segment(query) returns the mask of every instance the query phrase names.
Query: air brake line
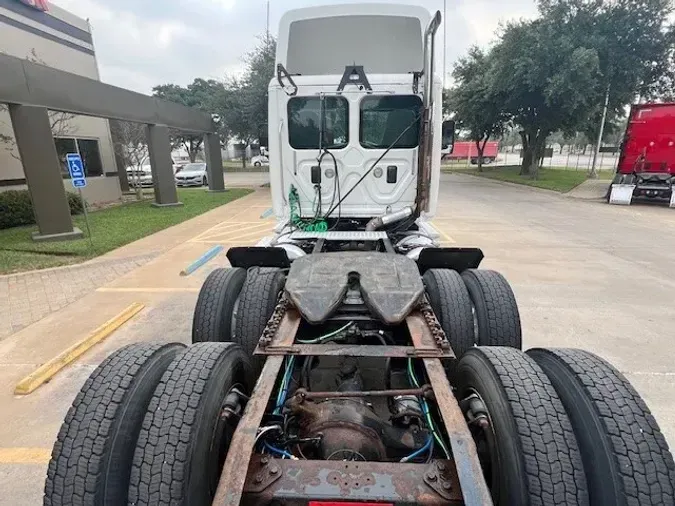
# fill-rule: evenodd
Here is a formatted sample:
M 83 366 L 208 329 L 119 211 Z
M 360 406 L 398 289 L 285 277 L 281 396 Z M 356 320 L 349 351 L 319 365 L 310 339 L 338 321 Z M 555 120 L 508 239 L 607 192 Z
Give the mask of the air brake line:
M 290 210 L 290 219 L 291 225 L 302 231 L 311 232 L 324 232 L 328 230 L 328 225 L 325 219 L 319 218 L 320 211 L 320 207 L 315 211 L 315 215 L 313 219 L 303 219 L 301 216 L 301 208 L 297 189 L 292 184 L 291 186 L 288 197 Z

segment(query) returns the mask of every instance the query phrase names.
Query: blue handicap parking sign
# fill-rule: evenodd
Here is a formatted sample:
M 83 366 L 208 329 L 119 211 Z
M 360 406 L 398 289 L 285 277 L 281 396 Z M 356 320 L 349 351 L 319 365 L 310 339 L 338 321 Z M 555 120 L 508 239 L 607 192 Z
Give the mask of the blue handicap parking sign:
M 83 162 L 79 154 L 67 154 L 66 159 L 71 180 L 72 185 L 76 188 L 82 188 L 87 185 L 84 167 Z

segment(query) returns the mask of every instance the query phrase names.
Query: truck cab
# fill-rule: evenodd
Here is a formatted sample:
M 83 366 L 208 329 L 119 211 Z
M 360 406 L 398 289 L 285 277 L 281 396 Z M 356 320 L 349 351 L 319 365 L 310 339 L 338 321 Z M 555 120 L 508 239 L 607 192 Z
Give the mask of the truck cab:
M 287 12 L 281 20 L 276 62 L 277 74 L 269 85 L 269 145 L 270 173 L 274 212 L 281 223 L 287 222 L 291 213 L 289 195 L 296 193 L 301 217 L 322 217 L 332 228 L 336 219 L 368 219 L 415 208 L 421 186 L 429 193 L 423 209 L 415 209 L 422 222 L 433 216 L 436 210 L 439 180 L 442 136 L 441 80 L 433 77 L 433 59 L 426 35 L 434 20 L 426 9 L 414 6 L 361 4 L 300 9 Z M 420 143 L 425 103 L 429 111 L 429 166 L 424 178 L 420 178 Z
M 675 103 L 653 104 L 636 104 L 632 106 L 615 177 L 608 193 L 610 203 L 629 205 L 633 199 L 640 199 L 669 201 L 671 207 L 675 207 L 675 193 L 672 188 L 675 181 Z

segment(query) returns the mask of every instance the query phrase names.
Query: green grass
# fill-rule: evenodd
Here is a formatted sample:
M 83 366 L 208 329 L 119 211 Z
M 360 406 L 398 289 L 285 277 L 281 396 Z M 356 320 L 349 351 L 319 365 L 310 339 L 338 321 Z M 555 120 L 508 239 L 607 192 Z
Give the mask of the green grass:
M 520 166 L 489 167 L 484 167 L 482 172 L 478 172 L 478 169 L 474 167 L 461 167 L 443 166 L 443 171 L 467 174 L 503 181 L 541 188 L 561 192 L 567 192 L 584 182 L 587 178 L 586 171 L 578 171 L 567 169 L 563 167 L 541 168 L 537 179 L 519 175 L 520 170 Z M 613 175 L 612 171 L 602 171 L 598 173 L 600 179 L 611 180 Z
M 223 193 L 208 193 L 202 189 L 178 189 L 178 197 L 185 206 L 170 208 L 156 208 L 151 206 L 151 201 L 126 204 L 90 213 L 89 217 L 92 231 L 93 250 L 90 246 L 89 239 L 61 242 L 37 243 L 31 240 L 31 233 L 37 230 L 36 226 L 14 228 L 0 231 L 0 274 L 65 265 L 84 261 L 194 217 L 246 195 L 252 191 L 245 189 L 232 189 Z M 75 216 L 73 219 L 75 226 L 86 232 L 86 224 L 83 216 Z

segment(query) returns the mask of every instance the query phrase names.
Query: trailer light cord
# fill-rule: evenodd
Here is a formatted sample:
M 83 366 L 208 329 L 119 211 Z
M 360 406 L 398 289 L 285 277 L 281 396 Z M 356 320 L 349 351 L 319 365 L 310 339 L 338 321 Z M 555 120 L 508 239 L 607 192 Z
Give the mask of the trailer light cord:
M 338 217 L 336 222 L 331 229 L 331 230 L 335 229 L 338 225 L 340 221 L 341 217 L 341 206 L 340 208 L 341 197 L 340 178 L 338 164 L 335 156 L 328 149 L 324 149 L 317 162 L 320 172 L 321 170 L 321 165 L 324 157 L 327 155 L 331 157 L 334 165 L 335 175 L 335 183 L 333 187 L 333 194 L 329 208 L 330 209 L 332 208 L 335 202 L 336 194 L 337 192 L 338 204 L 337 208 L 338 210 Z M 330 213 L 329 213 L 323 218 L 327 218 Z
M 290 224 L 297 229 L 309 232 L 324 232 L 328 230 L 328 226 L 326 221 L 318 218 L 317 209 L 312 209 L 315 213 L 314 219 L 308 220 L 304 220 L 301 216 L 301 210 L 298 193 L 295 186 L 291 185 L 288 198 L 290 211 Z M 313 208 L 315 207 L 317 197 L 315 193 L 315 199 L 313 203 Z M 320 210 L 320 194 L 319 197 L 319 206 L 318 210 Z
M 338 203 L 329 210 L 324 217 L 326 220 L 342 203 L 362 182 L 375 168 L 380 162 L 396 145 L 405 134 L 418 123 L 421 118 L 421 114 L 419 114 L 408 127 L 401 132 L 401 133 L 376 161 L 372 165 L 351 188 L 338 202 Z

